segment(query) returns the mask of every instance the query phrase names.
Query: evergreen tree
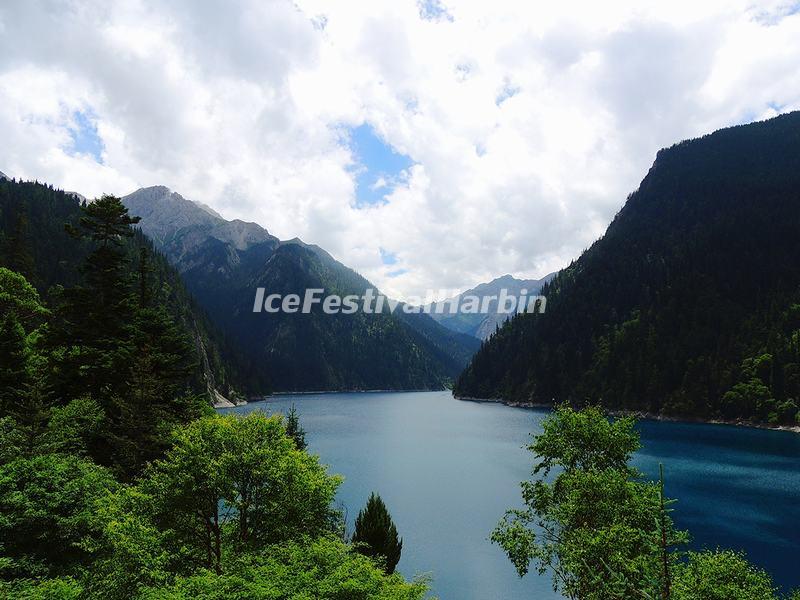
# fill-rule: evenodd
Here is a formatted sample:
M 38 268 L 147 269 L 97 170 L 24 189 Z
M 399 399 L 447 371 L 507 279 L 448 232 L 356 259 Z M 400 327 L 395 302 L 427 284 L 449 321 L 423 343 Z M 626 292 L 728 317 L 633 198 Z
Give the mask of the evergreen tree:
M 355 530 L 351 541 L 359 553 L 372 557 L 380 557 L 385 561 L 384 566 L 387 574 L 392 574 L 401 557 L 402 545 L 402 538 L 398 538 L 397 529 L 381 497 L 373 492 L 368 500 L 366 507 L 359 512 L 355 522 Z
M 21 402 L 23 397 L 27 391 L 28 378 L 24 329 L 14 313 L 10 312 L 4 315 L 0 315 L 0 416 L 16 412 L 16 408 Z
M 150 256 L 150 252 L 147 246 L 142 246 L 139 250 L 138 279 L 139 295 L 138 299 L 140 308 L 145 308 L 150 306 L 152 298 L 152 291 L 150 277 L 154 270 L 151 264 Z
M 305 435 L 306 433 L 299 420 L 299 415 L 294 404 L 293 403 L 285 418 L 286 435 L 293 439 L 298 450 L 304 450 L 307 448 L 307 444 L 305 440 Z
M 126 268 L 127 260 L 122 240 L 127 237 L 133 237 L 134 233 L 130 226 L 139 222 L 140 217 L 129 217 L 127 209 L 117 197 L 106 195 L 84 207 L 84 215 L 80 219 L 81 232 L 70 228 L 73 233 L 79 237 L 92 240 L 96 245 L 95 249 L 89 256 L 84 267 L 89 288 L 93 294 L 97 316 L 106 324 L 121 321 L 121 313 L 115 312 L 124 304 L 129 292 L 127 284 Z
M 111 404 L 112 425 L 110 433 L 112 440 L 112 456 L 123 472 L 131 474 L 139 473 L 146 464 L 162 455 L 169 445 L 171 429 L 200 415 L 203 399 L 189 391 L 188 378 L 194 366 L 191 343 L 162 307 L 138 308 L 131 327 L 133 338 L 132 343 L 134 350 L 126 394 L 113 397 Z
M 24 210 L 20 210 L 17 214 L 12 233 L 7 242 L 7 261 L 10 268 L 16 272 L 21 274 L 31 281 L 35 278 L 35 268 L 29 240 L 29 223 L 28 218 Z
M 64 291 L 52 343 L 61 347 L 62 351 L 53 355 L 56 362 L 54 369 L 57 379 L 54 387 L 70 398 L 80 397 L 86 393 L 108 404 L 111 398 L 123 394 L 128 380 L 133 355 L 131 321 L 133 311 L 127 258 L 122 239 L 133 236 L 131 225 L 139 221 L 138 217 L 128 217 L 127 210 L 118 198 L 107 195 L 85 206 L 77 228 L 68 224 L 67 229 L 72 236 L 90 242 L 94 247 L 82 267 L 87 283 Z
M 72 297 L 76 292 L 59 290 L 59 286 L 67 290 L 86 285 L 86 272 L 82 266 L 97 244 L 79 222 L 91 207 L 74 196 L 41 184 L 0 180 L 0 267 L 14 267 L 9 252 L 9 240 L 13 239 L 18 228 L 18 215 L 24 214 L 28 222 L 28 235 L 24 238 L 34 260 L 34 271 L 28 279 L 40 293 L 46 293 L 49 302 L 59 313 L 55 328 L 74 329 L 89 319 L 85 312 L 67 316 L 76 320 L 76 327 L 70 328 L 61 323 L 62 306 L 69 303 L 86 309 L 92 301 L 91 296 L 86 303 Z M 135 290 L 136 272 L 141 265 L 140 248 L 146 248 L 147 290 L 151 296 L 144 304 L 150 306 L 164 306 L 172 319 L 191 337 L 193 344 L 192 353 L 203 359 L 191 375 L 192 390 L 204 394 L 211 385 L 226 394 L 234 393 L 229 386 L 243 387 L 248 392 L 263 391 L 250 386 L 250 379 L 243 378 L 244 366 L 253 364 L 250 357 L 245 357 L 224 338 L 222 332 L 213 328 L 188 292 L 177 270 L 170 265 L 166 258 L 154 251 L 151 243 L 138 228 L 133 228 L 133 236 L 123 235 L 117 239 L 125 255 L 125 276 L 130 282 L 129 297 L 137 305 L 141 290 Z M 77 371 L 81 361 L 77 355 L 87 349 L 78 340 L 65 334 L 60 345 L 66 351 L 74 353 L 77 365 L 65 370 L 71 375 L 81 374 Z M 72 389 L 54 388 L 63 401 L 78 397 L 87 391 L 85 386 L 75 385 Z M 52 380 L 57 381 L 61 375 L 56 373 Z M 26 332 L 30 332 L 28 325 L 23 321 Z M 67 355 L 63 362 L 70 363 Z

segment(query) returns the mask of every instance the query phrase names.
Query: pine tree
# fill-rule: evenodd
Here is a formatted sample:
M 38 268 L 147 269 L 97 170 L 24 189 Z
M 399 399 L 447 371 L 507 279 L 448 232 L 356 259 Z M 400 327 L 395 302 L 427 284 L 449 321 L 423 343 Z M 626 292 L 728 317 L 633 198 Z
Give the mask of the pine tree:
M 305 429 L 300 425 L 299 416 L 294 403 L 286 415 L 285 422 L 286 432 L 287 436 L 293 439 L 298 450 L 304 450 L 307 448 L 307 444 L 305 440 Z
M 387 509 L 380 496 L 373 492 L 370 497 L 365 508 L 359 512 L 355 522 L 355 529 L 352 540 L 355 550 L 364 555 L 372 557 L 381 557 L 385 562 L 385 572 L 392 575 L 401 556 L 402 546 L 402 539 L 398 537 L 397 530 Z
M 15 412 L 15 406 L 21 403 L 22 397 L 25 393 L 28 376 L 26 365 L 26 350 L 25 333 L 21 324 L 13 312 L 8 312 L 4 315 L 0 315 L 0 415 L 5 415 Z
M 14 271 L 19 273 L 26 277 L 29 281 L 33 281 L 35 274 L 34 260 L 32 255 L 28 238 L 29 234 L 29 225 L 28 218 L 24 210 L 20 210 L 17 215 L 14 224 L 13 231 L 7 242 L 7 258 L 9 267 Z
M 152 298 L 152 289 L 150 283 L 150 275 L 154 270 L 151 264 L 150 257 L 150 253 L 147 246 L 141 246 L 139 253 L 138 278 L 139 294 L 139 308 L 145 308 L 150 305 Z
M 130 217 L 121 201 L 113 196 L 105 196 L 85 206 L 77 228 L 67 224 L 66 229 L 74 237 L 91 241 L 94 247 L 82 267 L 86 283 L 64 291 L 51 341 L 54 346 L 59 346 L 63 349 L 54 355 L 55 389 L 59 390 L 68 398 L 77 398 L 87 393 L 102 402 L 125 393 L 133 354 L 131 322 L 135 308 L 132 297 L 127 258 L 122 240 L 135 234 L 130 226 L 140 221 L 138 217 Z
M 140 217 L 129 217 L 128 211 L 119 198 L 109 195 L 105 195 L 85 207 L 84 214 L 80 220 L 81 232 L 75 232 L 80 237 L 90 239 L 96 243 L 96 248 L 89 256 L 84 267 L 89 290 L 91 291 L 96 316 L 103 325 L 113 324 L 114 328 L 123 321 L 119 308 L 129 308 L 125 305 L 129 292 L 127 273 L 127 260 L 121 239 L 135 235 L 130 225 L 139 223 Z

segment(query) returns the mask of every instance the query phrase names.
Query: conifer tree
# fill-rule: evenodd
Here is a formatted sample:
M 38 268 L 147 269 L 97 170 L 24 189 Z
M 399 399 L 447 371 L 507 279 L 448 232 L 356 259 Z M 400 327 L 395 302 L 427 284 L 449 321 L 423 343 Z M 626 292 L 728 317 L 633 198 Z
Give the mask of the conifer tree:
M 307 446 L 305 439 L 305 429 L 300 425 L 299 416 L 294 403 L 286 415 L 285 422 L 287 436 L 293 439 L 298 450 L 305 450 Z
M 27 378 L 25 343 L 25 331 L 14 313 L 9 312 L 4 315 L 0 315 L 0 415 L 6 415 L 13 412 L 16 404 L 20 403 L 22 397 L 25 393 Z
M 141 246 L 139 254 L 138 274 L 139 302 L 139 308 L 145 308 L 150 305 L 152 298 L 152 292 L 150 276 L 154 269 L 151 264 L 150 257 L 150 252 L 146 246 Z
M 131 322 L 133 310 L 127 260 L 122 240 L 135 234 L 130 226 L 138 222 L 139 217 L 130 217 L 120 199 L 106 194 L 99 199 L 85 206 L 77 228 L 67 224 L 67 231 L 74 237 L 88 240 L 95 246 L 82 267 L 86 284 L 64 291 L 57 321 L 51 342 L 63 349 L 54 355 L 56 362 L 54 369 L 57 379 L 55 387 L 68 398 L 77 398 L 87 393 L 107 404 L 113 396 L 124 394 L 133 356 Z
M 21 274 L 32 281 L 35 275 L 34 259 L 31 253 L 30 244 L 28 239 L 29 231 L 29 226 L 28 217 L 22 209 L 17 215 L 14 224 L 13 232 L 7 242 L 7 259 L 10 268 L 16 272 Z
M 373 492 L 368 500 L 366 507 L 359 512 L 355 522 L 355 529 L 352 539 L 355 550 L 362 554 L 372 557 L 380 557 L 385 561 L 384 566 L 387 574 L 392 574 L 401 557 L 402 545 L 402 539 L 398 537 L 397 529 L 381 497 Z

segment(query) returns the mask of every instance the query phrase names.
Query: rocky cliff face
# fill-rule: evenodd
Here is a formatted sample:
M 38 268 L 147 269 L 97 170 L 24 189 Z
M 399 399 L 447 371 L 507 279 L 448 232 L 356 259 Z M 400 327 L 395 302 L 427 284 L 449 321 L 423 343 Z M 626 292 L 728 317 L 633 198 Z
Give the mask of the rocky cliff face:
M 265 242 L 272 242 L 277 245 L 278 240 L 257 224 L 239 220 L 227 221 L 209 207 L 189 200 L 163 186 L 156 186 L 141 189 L 127 196 L 123 199 L 130 212 L 142 217 L 142 230 L 178 263 L 186 255 L 210 238 L 214 239 L 229 245 L 236 250 L 245 250 L 251 246 Z

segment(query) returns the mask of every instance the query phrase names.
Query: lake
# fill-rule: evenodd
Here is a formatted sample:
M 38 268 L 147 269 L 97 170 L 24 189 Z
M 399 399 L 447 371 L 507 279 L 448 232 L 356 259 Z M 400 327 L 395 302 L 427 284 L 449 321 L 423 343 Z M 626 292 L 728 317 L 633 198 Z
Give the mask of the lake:
M 549 576 L 530 574 L 521 580 L 498 547 L 488 542 L 488 536 L 506 508 L 521 506 L 518 482 L 529 477 L 533 457 L 524 449 L 532 433 L 540 432 L 547 410 L 511 408 L 499 404 L 458 401 L 448 392 L 355 393 L 279 396 L 221 412 L 284 412 L 295 403 L 310 446 L 333 471 L 346 477 L 337 497 L 347 512 L 349 527 L 373 490 L 382 495 L 404 540 L 399 570 L 408 577 L 427 572 L 433 577 L 433 592 L 442 600 L 546 600 L 560 597 L 553 593 Z M 694 547 L 745 549 L 751 560 L 770 571 L 778 583 L 787 587 L 800 586 L 800 434 L 716 425 L 644 421 L 639 424 L 643 448 L 635 457 L 635 465 L 651 478 L 657 478 L 659 462 L 664 462 L 667 495 L 678 499 L 673 515 L 679 527 L 691 530 Z

